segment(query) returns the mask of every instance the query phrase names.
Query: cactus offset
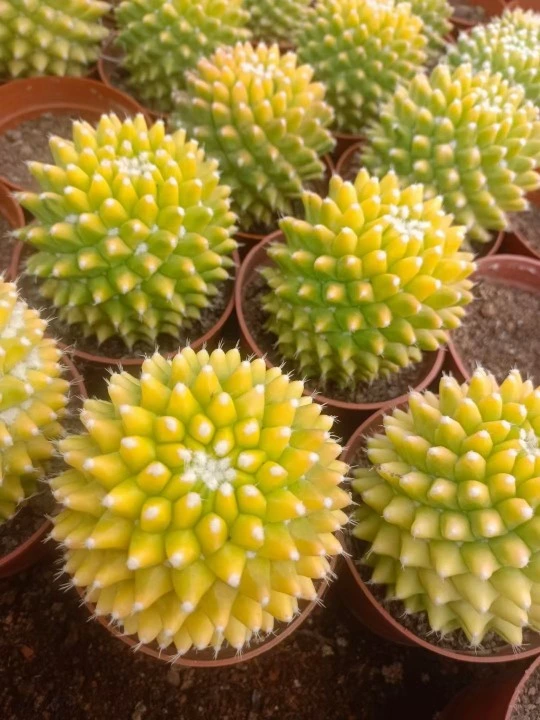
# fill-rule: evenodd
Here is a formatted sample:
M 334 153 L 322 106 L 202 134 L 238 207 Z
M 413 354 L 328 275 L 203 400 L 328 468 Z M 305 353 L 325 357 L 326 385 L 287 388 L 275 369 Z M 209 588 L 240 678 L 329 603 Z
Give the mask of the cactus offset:
M 233 238 L 235 217 L 229 208 L 229 188 L 220 184 L 216 160 L 206 160 L 203 151 L 181 131 L 166 136 L 162 121 L 148 127 L 142 114 L 122 122 L 116 115 L 103 115 L 96 128 L 83 121 L 73 124 L 73 142 L 54 137 L 49 141 L 56 165 L 30 163 L 30 169 L 44 191 L 39 194 L 27 192 L 18 195 L 19 201 L 37 218 L 34 223 L 18 231 L 18 236 L 39 250 L 28 260 L 28 272 L 43 280 L 39 291 L 58 308 L 60 319 L 70 325 L 80 323 L 85 336 L 96 335 L 99 343 L 112 336 L 119 336 L 130 347 L 139 340 L 153 343 L 161 332 L 177 337 L 180 328 L 189 326 L 211 302 L 219 283 L 227 279 L 233 261 L 230 255 L 237 245 Z
M 422 20 L 424 25 L 423 32 L 428 40 L 428 51 L 431 57 L 437 57 L 441 52 L 445 44 L 445 37 L 452 31 L 452 23 L 449 21 L 453 13 L 453 9 L 448 0 L 411 0 L 410 3 L 413 14 L 418 15 Z
M 0 74 L 15 77 L 25 77 L 39 75 L 80 76 L 88 72 L 88 67 L 98 59 L 102 42 L 110 32 L 101 23 L 101 18 L 108 12 L 110 4 L 96 0 L 0 0 Z
M 119 31 L 117 42 L 125 52 L 122 64 L 129 74 L 129 82 L 143 100 L 156 109 L 167 112 L 173 108 L 173 94 L 184 87 L 185 72 L 196 65 L 200 57 L 209 55 L 220 45 L 227 45 L 249 39 L 250 33 L 245 26 L 249 18 L 241 0 L 123 0 L 115 11 Z
M 266 41 L 279 41 L 285 43 L 294 43 L 297 34 L 308 19 L 307 9 L 311 4 L 311 0 L 245 0 L 245 6 L 250 14 L 249 25 L 256 38 Z
M 399 88 L 367 132 L 369 143 L 364 150 L 362 158 L 367 168 L 381 176 L 393 168 L 404 183 L 419 182 L 424 184 L 430 197 L 439 194 L 443 197 L 445 211 L 454 214 L 456 222 L 467 226 L 469 240 L 488 242 L 491 238 L 490 231 L 504 230 L 507 225 L 506 213 L 524 210 L 528 205 L 524 194 L 540 187 L 540 176 L 536 171 L 540 158 L 540 114 L 533 104 L 525 100 L 522 88 L 511 85 L 498 74 L 492 75 L 485 71 L 475 73 L 468 64 L 453 69 L 443 64 L 435 68 L 429 76 L 419 75 L 405 88 Z
M 43 475 L 44 463 L 52 458 L 54 449 L 51 441 L 59 437 L 63 429 L 58 421 L 62 417 L 67 401 L 68 382 L 61 378 L 60 353 L 53 340 L 44 338 L 46 323 L 37 312 L 18 299 L 15 285 L 0 280 L 0 525 L 12 516 L 21 502 L 34 492 L 37 480 Z
M 307 66 L 297 66 L 297 56 L 292 52 L 281 54 L 277 45 L 259 44 L 255 49 L 249 44 L 238 44 L 233 48 L 219 48 L 212 57 L 202 59 L 194 72 L 187 74 L 187 93 L 179 93 L 177 111 L 172 121 L 184 128 L 203 145 L 208 153 L 219 161 L 224 181 L 231 186 L 233 199 L 242 224 L 246 227 L 256 224 L 270 225 L 276 214 L 292 213 L 293 201 L 299 197 L 305 182 L 324 177 L 324 164 L 319 157 L 333 148 L 334 142 L 328 128 L 333 119 L 332 109 L 324 100 L 325 90 L 323 84 L 312 82 L 313 70 Z
M 355 536 L 371 544 L 364 561 L 373 568 L 372 581 L 387 585 L 388 597 L 402 600 L 408 613 L 426 611 L 432 630 L 445 634 L 461 627 L 473 646 L 479 646 L 488 631 L 494 631 L 511 645 L 522 645 L 522 631 L 528 626 L 540 631 L 540 449 L 540 389 L 523 380 L 516 369 L 499 386 L 493 376 L 478 368 L 470 382 L 460 385 L 452 376 L 440 381 L 439 395 L 412 393 L 406 409 L 396 409 L 384 419 L 384 430 L 367 440 L 367 453 L 371 468 L 356 470 L 353 486 L 364 502 L 356 512 Z
M 540 106 L 540 14 L 517 9 L 512 11 L 506 10 L 502 16 L 494 19 L 486 25 L 477 25 L 468 32 L 461 32 L 454 46 L 449 46 L 448 61 L 453 67 L 464 63 L 469 63 L 477 70 L 486 70 L 492 73 L 498 72 L 511 83 L 519 84 L 524 88 L 527 99 Z
M 113 375 L 109 384 L 110 402 L 87 400 L 81 417 L 88 434 L 63 440 L 60 446 L 70 470 L 50 481 L 56 498 L 65 507 L 56 518 L 52 535 L 66 547 L 66 567 L 74 585 L 86 589 L 86 600 L 95 603 L 96 614 L 109 616 L 129 634 L 136 634 L 141 643 L 155 642 L 179 656 L 192 649 L 212 647 L 218 652 L 225 641 L 240 652 L 252 640 L 273 630 L 275 621 L 290 622 L 299 611 L 298 601 L 316 598 L 315 582 L 330 575 L 329 558 L 343 551 L 334 533 L 348 520 L 342 509 L 350 504 L 349 494 L 339 487 L 348 466 L 338 460 L 341 448 L 329 435 L 333 422 L 311 398 L 302 395 L 303 383 L 290 381 L 278 368 L 267 369 L 263 360 L 242 361 L 239 350 L 206 352 L 185 348 L 170 362 L 156 354 L 144 362 L 140 381 L 125 373 Z
M 330 183 L 329 197 L 324 200 L 312 193 L 304 193 L 305 221 L 287 217 L 281 223 L 286 243 L 277 241 L 269 247 L 268 256 L 277 264 L 262 271 L 272 291 L 264 300 L 264 308 L 269 315 L 268 329 L 276 335 L 279 349 L 283 356 L 294 361 L 307 376 L 325 381 L 329 379 L 344 386 L 386 375 L 421 359 L 423 350 L 434 351 L 448 341 L 448 330 L 459 327 L 465 306 L 472 298 L 468 277 L 474 270 L 471 254 L 459 252 L 465 228 L 452 226 L 452 218 L 442 212 L 440 197 L 425 201 L 422 185 L 415 185 L 400 191 L 397 177 L 392 172 L 380 180 L 361 170 L 353 184 L 334 176 Z
M 424 50 L 427 41 L 423 33 L 423 21 L 412 13 L 410 5 L 389 0 L 319 0 L 310 10 L 308 20 L 297 37 L 298 53 L 301 60 L 314 68 L 316 78 L 326 84 L 328 101 L 336 110 L 336 126 L 341 131 L 358 134 L 367 118 L 376 116 L 379 103 L 391 94 L 398 83 L 408 81 L 420 71 L 426 58 Z

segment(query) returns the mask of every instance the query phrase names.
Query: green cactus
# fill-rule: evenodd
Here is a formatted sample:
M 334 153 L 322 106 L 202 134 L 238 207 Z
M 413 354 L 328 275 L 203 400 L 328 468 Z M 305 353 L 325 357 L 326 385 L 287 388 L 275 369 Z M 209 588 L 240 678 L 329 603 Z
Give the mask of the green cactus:
M 453 69 L 446 65 L 439 65 L 429 76 L 419 75 L 405 88 L 398 88 L 393 97 L 381 110 L 379 120 L 373 122 L 367 132 L 368 142 L 362 156 L 365 167 L 381 176 L 392 168 L 405 184 L 420 182 L 426 186 L 428 196 L 442 195 L 446 212 L 453 214 L 457 222 L 467 227 L 469 240 L 484 242 L 491 240 L 490 232 L 507 228 L 506 213 L 524 210 L 528 205 L 524 194 L 540 186 L 540 176 L 535 170 L 540 160 L 540 113 L 530 101 L 525 101 L 523 90 L 518 86 L 512 86 L 498 74 L 492 75 L 485 71 L 475 73 L 469 64 Z
M 387 375 L 421 359 L 423 350 L 434 351 L 448 341 L 448 331 L 459 326 L 466 305 L 472 298 L 468 277 L 473 271 L 472 255 L 459 251 L 464 235 L 464 228 L 452 225 L 452 218 L 442 212 L 440 197 L 425 201 L 422 185 L 414 185 L 400 191 L 397 177 L 391 172 L 379 181 L 361 169 L 353 185 L 336 176 L 331 179 L 329 195 L 325 200 L 310 192 L 303 194 L 306 221 L 286 217 L 280 224 L 286 240 L 271 244 L 267 254 L 275 264 L 262 270 L 271 291 L 264 299 L 264 309 L 269 315 L 268 329 L 277 336 L 278 347 L 283 357 L 293 360 L 301 372 L 324 383 L 328 379 L 345 386 Z
M 156 354 L 144 362 L 140 380 L 126 373 L 112 375 L 108 389 L 111 402 L 87 400 L 81 418 L 88 434 L 64 439 L 59 446 L 70 469 L 51 481 L 54 496 L 65 507 L 56 518 L 52 536 L 66 548 L 66 568 L 74 585 L 86 589 L 85 599 L 95 604 L 96 615 L 106 615 L 145 645 L 156 640 L 160 648 L 181 655 L 191 649 L 220 648 L 225 641 L 240 652 L 255 637 L 272 632 L 275 620 L 289 623 L 298 612 L 298 601 L 316 598 L 315 582 L 330 575 L 328 557 L 343 552 L 335 533 L 348 520 L 342 509 L 350 504 L 349 494 L 339 487 L 348 466 L 338 460 L 341 450 L 330 434 L 333 421 L 311 398 L 303 395 L 303 383 L 291 380 L 277 368 L 267 369 L 263 360 L 243 361 L 238 350 L 206 352 L 184 348 L 171 362 Z
M 445 634 L 461 627 L 474 647 L 480 645 L 487 632 L 494 631 L 507 642 L 519 647 L 525 627 L 540 630 L 540 486 L 540 391 L 513 369 L 499 387 L 494 377 L 481 368 L 475 371 L 470 382 L 460 385 L 452 376 L 441 379 L 438 393 L 411 393 L 407 409 L 396 409 L 384 419 L 384 430 L 367 440 L 367 452 L 371 468 L 356 470 L 353 486 L 363 501 L 356 513 L 355 537 L 368 542 L 370 548 L 363 560 L 373 568 L 372 582 L 386 585 L 388 597 L 402 600 L 408 613 L 426 611 L 432 630 Z
M 58 308 L 60 319 L 70 325 L 80 323 L 84 336 L 96 335 L 99 343 L 114 335 L 121 337 L 130 348 L 139 340 L 154 343 L 160 332 L 177 337 L 179 328 L 189 326 L 211 302 L 219 283 L 228 278 L 236 243 L 233 238 L 235 217 L 229 207 L 229 188 L 220 184 L 216 160 L 207 160 L 195 141 L 187 141 L 183 130 L 167 136 L 162 121 L 148 127 L 142 114 L 122 122 L 115 114 L 102 116 L 96 128 L 83 121 L 73 123 L 73 142 L 54 136 L 49 143 L 56 164 L 29 163 L 30 170 L 41 186 L 42 193 L 20 192 L 18 199 L 36 218 L 34 223 L 18 231 L 18 237 L 39 250 L 28 260 L 28 272 L 43 281 L 39 291 Z
M 98 59 L 102 42 L 110 32 L 100 22 L 110 8 L 109 3 L 96 0 L 0 0 L 0 75 L 7 75 L 15 78 L 40 75 L 79 76 L 88 72 L 88 67 Z
M 266 41 L 277 41 L 289 44 L 294 43 L 296 35 L 308 19 L 307 9 L 311 4 L 311 0 L 245 0 L 245 6 L 250 15 L 249 25 L 256 38 Z
M 424 25 L 423 32 L 428 40 L 428 51 L 431 57 L 437 57 L 441 52 L 445 45 L 445 37 L 450 34 L 452 27 L 450 20 L 454 10 L 448 0 L 410 0 L 411 9 L 413 13 L 421 18 Z
M 460 33 L 455 46 L 449 46 L 448 61 L 452 66 L 458 66 L 465 62 L 469 63 L 477 70 L 485 70 L 493 73 L 498 72 L 511 83 L 523 85 L 527 99 L 540 106 L 540 14 L 517 9 L 505 11 L 502 17 L 496 17 L 488 25 L 477 25 L 468 32 Z
M 309 12 L 309 19 L 297 36 L 299 58 L 314 68 L 316 78 L 327 85 L 328 102 L 335 108 L 337 130 L 350 133 L 358 133 L 367 119 L 377 115 L 378 105 L 393 92 L 399 82 L 411 80 L 420 70 L 426 59 L 422 20 L 412 13 L 410 5 L 389 0 L 378 2 L 371 0 L 318 0 Z
M 29 308 L 17 295 L 16 286 L 0 280 L 0 524 L 12 517 L 20 503 L 35 491 L 37 480 L 43 475 L 44 463 L 52 458 L 54 451 L 51 441 L 61 436 L 62 428 L 58 421 L 64 413 L 69 383 L 61 378 L 60 353 L 53 340 L 44 338 L 46 323 L 35 310 Z
M 187 73 L 187 92 L 177 95 L 178 105 L 172 122 L 183 128 L 203 145 L 208 153 L 219 161 L 223 179 L 232 189 L 232 195 L 243 227 L 260 224 L 269 225 L 278 213 L 292 213 L 293 201 L 299 197 L 305 182 L 323 177 L 325 165 L 319 158 L 334 147 L 334 141 L 328 129 L 333 119 L 332 109 L 324 100 L 325 90 L 323 84 L 312 82 L 313 70 L 307 66 L 297 66 L 297 56 L 292 52 L 281 54 L 277 45 L 260 44 L 255 48 L 248 43 L 217 50 L 212 57 L 202 59 L 194 72 Z
M 116 43 L 126 52 L 122 62 L 130 77 L 129 82 L 141 98 L 155 109 L 168 112 L 172 109 L 174 92 L 184 88 L 186 71 L 195 67 L 199 59 L 210 54 L 220 45 L 228 45 L 249 39 L 250 32 L 245 26 L 250 16 L 243 8 L 243 0 L 123 0 L 115 11 L 119 32 Z

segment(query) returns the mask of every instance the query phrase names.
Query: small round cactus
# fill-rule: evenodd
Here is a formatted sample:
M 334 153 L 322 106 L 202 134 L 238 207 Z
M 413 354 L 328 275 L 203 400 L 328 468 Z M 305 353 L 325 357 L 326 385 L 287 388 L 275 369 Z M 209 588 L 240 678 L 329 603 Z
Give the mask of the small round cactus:
M 307 9 L 311 4 L 311 0 L 245 0 L 245 6 L 250 15 L 249 26 L 257 39 L 268 41 L 277 41 L 285 43 L 294 43 L 297 33 L 307 20 Z
M 130 347 L 139 340 L 154 343 L 160 332 L 177 337 L 179 328 L 189 326 L 211 302 L 219 283 L 228 278 L 236 243 L 233 238 L 235 217 L 229 206 L 229 188 L 220 184 L 216 160 L 207 160 L 195 141 L 187 141 L 183 130 L 168 136 L 161 120 L 149 128 L 142 114 L 122 121 L 115 114 L 102 116 L 96 128 L 85 122 L 73 123 L 73 142 L 54 137 L 49 141 L 55 164 L 30 163 L 30 170 L 41 186 L 42 193 L 20 192 L 17 199 L 36 217 L 36 221 L 18 231 L 18 237 L 37 248 L 26 265 L 31 274 L 43 280 L 40 293 L 58 308 L 60 319 L 71 325 L 80 323 L 85 336 L 96 335 L 99 343 L 117 335 Z
M 284 357 L 293 360 L 301 372 L 324 383 L 328 379 L 345 386 L 387 375 L 421 359 L 423 350 L 434 351 L 448 341 L 448 331 L 459 326 L 466 305 L 472 298 L 468 277 L 473 271 L 472 255 L 458 251 L 464 239 L 464 228 L 452 225 L 452 218 L 442 211 L 440 197 L 425 201 L 423 186 L 416 185 L 400 190 L 397 177 L 391 172 L 380 180 L 361 170 L 353 184 L 335 176 L 330 181 L 329 196 L 325 199 L 307 191 L 303 197 L 306 221 L 288 217 L 280 222 L 286 241 L 271 244 L 268 254 L 275 264 L 262 270 L 271 291 L 264 299 L 264 309 L 269 315 L 268 329 L 276 335 L 279 349 Z
M 469 240 L 484 242 L 491 240 L 490 231 L 504 230 L 507 225 L 506 213 L 524 210 L 528 205 L 525 195 L 540 186 L 540 175 L 535 171 L 540 159 L 540 114 L 533 104 L 525 100 L 523 90 L 506 82 L 500 74 L 492 75 L 485 71 L 475 73 L 469 64 L 453 69 L 446 65 L 439 65 L 429 76 L 421 74 L 412 81 L 408 88 L 399 87 L 389 102 L 382 108 L 379 119 L 373 122 L 366 133 L 369 141 L 363 152 L 363 162 L 368 169 L 381 176 L 393 168 L 404 184 L 420 182 L 425 185 L 428 196 L 442 195 L 446 212 L 452 213 L 458 223 L 467 226 Z
M 341 449 L 329 433 L 333 422 L 311 398 L 302 395 L 303 383 L 291 380 L 278 369 L 267 369 L 263 360 L 243 361 L 238 350 L 206 352 L 184 348 L 171 362 L 156 354 L 144 362 L 140 381 L 125 373 L 112 375 L 108 390 L 111 402 L 87 400 L 81 418 L 88 434 L 64 439 L 59 446 L 70 469 L 50 482 L 56 499 L 65 506 L 56 519 L 52 534 L 66 549 L 66 568 L 74 585 L 86 589 L 86 599 L 95 604 L 95 614 L 109 616 L 129 634 L 136 634 L 141 644 L 155 642 L 179 656 L 190 650 L 213 647 L 217 653 L 224 642 L 240 651 L 252 640 L 273 630 L 275 621 L 290 622 L 299 611 L 298 601 L 316 598 L 315 582 L 330 575 L 329 557 L 341 553 L 341 544 L 334 534 L 348 519 L 342 509 L 350 504 L 349 494 L 339 486 L 348 467 L 338 459 Z
M 278 46 L 238 44 L 234 47 L 218 49 L 212 57 L 201 59 L 195 71 L 187 74 L 187 92 L 177 95 L 178 105 L 173 122 L 182 127 L 203 145 L 208 153 L 219 161 L 224 181 L 230 186 L 240 221 L 246 227 L 271 224 L 276 214 L 292 212 L 292 204 L 301 194 L 303 183 L 324 177 L 324 165 L 320 157 L 333 148 L 334 143 L 328 127 L 333 121 L 332 109 L 324 100 L 325 90 L 323 84 L 312 82 L 313 70 L 307 66 L 298 66 L 296 54 L 290 52 L 281 54 Z
M 395 409 L 384 418 L 384 430 L 367 440 L 367 454 L 371 467 L 356 470 L 353 486 L 363 502 L 356 512 L 354 536 L 370 544 L 364 559 L 372 568 L 372 582 L 386 585 L 388 598 L 403 600 L 407 613 L 426 611 L 432 630 L 445 634 L 461 627 L 473 646 L 478 646 L 490 630 L 514 646 L 521 646 L 523 629 L 529 626 L 540 631 L 540 390 L 513 370 L 499 386 L 493 376 L 481 368 L 475 371 L 470 382 L 460 385 L 452 376 L 441 379 L 438 395 L 411 393 L 406 409 Z
M 186 71 L 195 66 L 200 57 L 209 55 L 216 47 L 250 39 L 250 32 L 245 26 L 249 18 L 241 0 L 123 0 L 116 9 L 115 13 L 118 29 L 117 43 L 125 52 L 122 64 L 129 74 L 129 82 L 143 100 L 154 108 L 165 112 L 172 109 L 174 92 L 183 88 Z
M 101 23 L 101 19 L 110 9 L 109 3 L 96 0 L 53 0 L 0 0 L 0 75 L 7 75 L 15 78 L 40 75 L 77 76 L 85 74 L 89 66 L 98 59 L 102 42 L 110 32 Z
M 336 111 L 336 126 L 341 131 L 358 134 L 367 118 L 376 116 L 379 103 L 391 94 L 398 83 L 408 81 L 420 71 L 426 58 L 422 19 L 412 13 L 410 4 L 388 1 L 380 2 L 366 0 L 318 0 L 309 12 L 309 19 L 297 36 L 299 59 L 315 68 L 315 77 L 326 85 L 328 100 Z
M 452 31 L 452 25 L 450 19 L 453 13 L 453 9 L 448 0 L 410 0 L 411 9 L 413 13 L 421 18 L 424 24 L 423 31 L 428 40 L 428 54 L 433 57 L 437 57 L 441 52 L 445 45 L 445 37 Z
M 34 492 L 37 480 L 43 475 L 45 462 L 52 458 L 54 451 L 52 441 L 61 435 L 62 428 L 59 422 L 66 406 L 69 383 L 61 378 L 60 353 L 53 340 L 44 338 L 46 323 L 35 310 L 29 308 L 17 295 L 16 286 L 0 280 L 0 524 L 9 519 L 22 501 Z
M 477 70 L 486 70 L 492 73 L 498 72 L 511 83 L 520 84 L 523 88 L 527 98 L 537 105 L 540 105 L 540 14 L 517 9 L 512 11 L 506 10 L 502 16 L 494 19 L 487 25 L 477 25 L 469 32 L 460 33 L 455 46 L 449 46 L 448 61 L 452 66 L 458 66 L 464 62 L 469 63 Z

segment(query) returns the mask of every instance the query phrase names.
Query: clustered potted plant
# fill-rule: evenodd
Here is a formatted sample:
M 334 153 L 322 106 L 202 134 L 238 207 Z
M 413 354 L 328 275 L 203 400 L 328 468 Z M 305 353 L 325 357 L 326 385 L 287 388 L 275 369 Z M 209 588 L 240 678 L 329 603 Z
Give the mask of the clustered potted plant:
M 59 11 L 57 3 L 5 0 L 0 21 L 0 104 L 0 228 L 6 281 L 0 284 L 0 577 L 36 561 L 46 534 L 61 547 L 63 571 L 91 615 L 121 641 L 157 659 L 194 667 L 232 664 L 269 650 L 303 623 L 335 577 L 352 612 L 382 636 L 460 661 L 493 663 L 540 654 L 540 339 L 540 242 L 537 229 L 540 151 L 540 15 L 498 2 L 331 0 L 230 1 L 158 0 L 71 0 Z M 523 720 L 515 703 L 530 703 L 538 672 L 536 663 L 518 686 L 501 683 L 500 718 Z M 447 719 L 462 718 L 476 700 L 469 692 L 447 709 Z M 92 73 L 102 47 L 98 80 L 76 77 Z M 83 377 L 99 398 L 87 399 Z M 344 452 L 337 435 L 351 439 Z

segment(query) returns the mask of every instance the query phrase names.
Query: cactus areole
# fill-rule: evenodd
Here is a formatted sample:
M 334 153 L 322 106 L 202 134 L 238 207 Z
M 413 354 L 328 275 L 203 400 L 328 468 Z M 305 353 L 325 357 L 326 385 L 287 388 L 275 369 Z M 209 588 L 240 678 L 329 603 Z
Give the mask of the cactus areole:
M 206 352 L 184 348 L 171 362 L 156 354 L 144 363 L 140 380 L 125 373 L 113 375 L 109 384 L 110 402 L 87 400 L 81 417 L 88 434 L 63 440 L 60 446 L 69 470 L 50 482 L 56 498 L 65 507 L 55 519 L 53 535 L 65 548 L 66 569 L 76 586 L 83 588 L 97 615 L 109 616 L 128 634 L 136 634 L 140 643 L 157 645 L 180 656 L 192 649 L 221 648 L 224 642 L 241 652 L 249 643 L 273 631 L 275 621 L 290 623 L 299 611 L 299 602 L 316 598 L 315 582 L 329 577 L 329 557 L 341 553 L 341 544 L 334 534 L 347 520 L 348 493 L 340 487 L 348 466 L 338 460 L 341 449 L 330 433 L 333 421 L 312 399 L 302 395 L 303 383 L 290 380 L 279 368 L 267 369 L 263 360 L 243 361 L 238 350 Z

